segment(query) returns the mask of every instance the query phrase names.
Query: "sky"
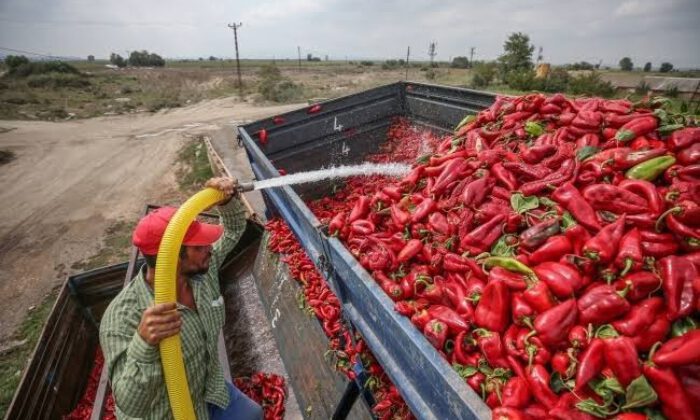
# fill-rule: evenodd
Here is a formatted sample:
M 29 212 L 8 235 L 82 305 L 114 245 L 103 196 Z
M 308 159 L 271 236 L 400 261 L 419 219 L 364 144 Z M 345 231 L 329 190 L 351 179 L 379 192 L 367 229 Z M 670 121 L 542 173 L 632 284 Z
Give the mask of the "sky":
M 673 63 L 676 68 L 700 68 L 700 0 L 461 0 L 197 0 L 0 0 L 0 49 L 0 53 L 9 54 L 12 49 L 66 57 L 85 57 L 90 54 L 106 59 L 112 51 L 125 56 L 129 51 L 146 49 L 168 58 L 234 57 L 233 31 L 226 24 L 240 22 L 239 41 L 241 58 L 296 58 L 298 46 L 304 58 L 307 53 L 336 60 L 405 58 L 408 45 L 412 60 L 427 60 L 430 41 L 437 42 L 437 60 L 445 61 L 459 55 L 468 56 L 471 47 L 475 48 L 474 59 L 490 60 L 498 57 L 509 34 L 519 31 L 529 35 L 532 44 L 543 49 L 544 62 L 559 64 L 581 61 L 616 66 L 622 57 L 629 56 L 638 68 L 648 61 L 656 67 L 664 60 Z

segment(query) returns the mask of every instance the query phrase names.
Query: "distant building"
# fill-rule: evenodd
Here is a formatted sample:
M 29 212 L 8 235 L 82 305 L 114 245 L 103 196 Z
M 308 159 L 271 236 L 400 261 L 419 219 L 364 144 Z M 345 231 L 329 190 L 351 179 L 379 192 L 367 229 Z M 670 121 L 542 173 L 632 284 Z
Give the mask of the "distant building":
M 637 79 L 636 80 L 630 79 L 616 80 L 612 81 L 618 91 L 622 90 L 629 91 L 634 91 L 642 82 L 649 86 L 651 93 L 661 95 L 675 87 L 678 91 L 678 97 L 684 99 L 700 99 L 700 78 L 665 77 L 663 76 L 644 76 L 641 80 Z

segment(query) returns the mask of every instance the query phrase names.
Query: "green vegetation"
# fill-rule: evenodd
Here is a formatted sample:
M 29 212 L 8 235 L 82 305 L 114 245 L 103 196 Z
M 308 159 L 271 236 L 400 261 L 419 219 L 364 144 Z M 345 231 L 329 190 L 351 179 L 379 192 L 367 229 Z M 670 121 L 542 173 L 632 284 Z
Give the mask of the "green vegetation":
M 288 77 L 283 77 L 281 71 L 274 65 L 268 65 L 261 68 L 258 74 L 261 80 L 258 89 L 263 98 L 269 101 L 284 103 L 297 101 L 301 99 L 303 94 L 302 88 L 296 84 Z
M 178 153 L 178 162 L 180 166 L 177 176 L 181 191 L 189 194 L 198 191 L 206 181 L 212 177 L 213 173 L 209 162 L 205 145 L 201 135 L 187 142 Z
M 621 70 L 624 71 L 632 71 L 633 69 L 633 64 L 632 60 L 628 57 L 624 57 L 620 60 L 619 65 Z
M 135 225 L 135 221 L 128 221 L 120 220 L 115 222 L 107 228 L 102 239 L 102 244 L 98 252 L 85 260 L 72 264 L 71 269 L 77 271 L 85 271 L 106 266 L 127 260 L 131 246 L 131 234 Z
M 21 325 L 10 339 L 17 344 L 0 356 L 0 418 L 4 418 L 15 392 L 21 378 L 22 373 L 31 354 L 35 347 L 40 336 L 45 322 L 49 314 L 58 293 L 58 289 L 54 289 L 50 294 L 45 297 L 41 304 L 29 311 Z

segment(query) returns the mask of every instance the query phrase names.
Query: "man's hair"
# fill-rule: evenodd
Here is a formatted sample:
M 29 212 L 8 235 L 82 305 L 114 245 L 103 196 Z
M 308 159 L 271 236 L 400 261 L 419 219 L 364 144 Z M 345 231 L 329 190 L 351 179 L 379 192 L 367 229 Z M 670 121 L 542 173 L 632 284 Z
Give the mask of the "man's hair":
M 144 255 L 144 259 L 148 267 L 154 269 L 156 268 L 157 255 Z M 180 250 L 179 251 L 179 258 L 183 258 L 185 255 L 186 250 L 187 246 L 181 246 Z

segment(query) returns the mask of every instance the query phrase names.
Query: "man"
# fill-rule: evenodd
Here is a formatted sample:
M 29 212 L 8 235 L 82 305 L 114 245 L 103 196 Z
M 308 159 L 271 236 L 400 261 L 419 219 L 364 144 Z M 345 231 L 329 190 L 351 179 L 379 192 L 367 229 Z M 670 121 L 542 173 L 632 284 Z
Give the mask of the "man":
M 117 418 L 170 419 L 172 415 L 163 373 L 158 345 L 163 339 L 180 333 L 185 367 L 194 409 L 198 419 L 262 419 L 262 408 L 225 380 L 217 355 L 218 334 L 224 322 L 225 312 L 218 280 L 218 272 L 226 256 L 240 239 L 246 225 L 245 212 L 236 189 L 236 180 L 231 178 L 212 178 L 205 185 L 223 191 L 227 197 L 218 204 L 223 227 L 194 221 L 190 226 L 184 238 L 178 261 L 176 284 L 178 302 L 153 305 L 153 292 L 156 258 L 161 239 L 169 221 L 175 213 L 176 208 L 163 208 L 153 211 L 140 220 L 133 233 L 133 242 L 143 254 L 147 263 L 138 274 L 109 305 L 103 317 L 100 328 L 100 342 L 104 353 L 116 406 Z

